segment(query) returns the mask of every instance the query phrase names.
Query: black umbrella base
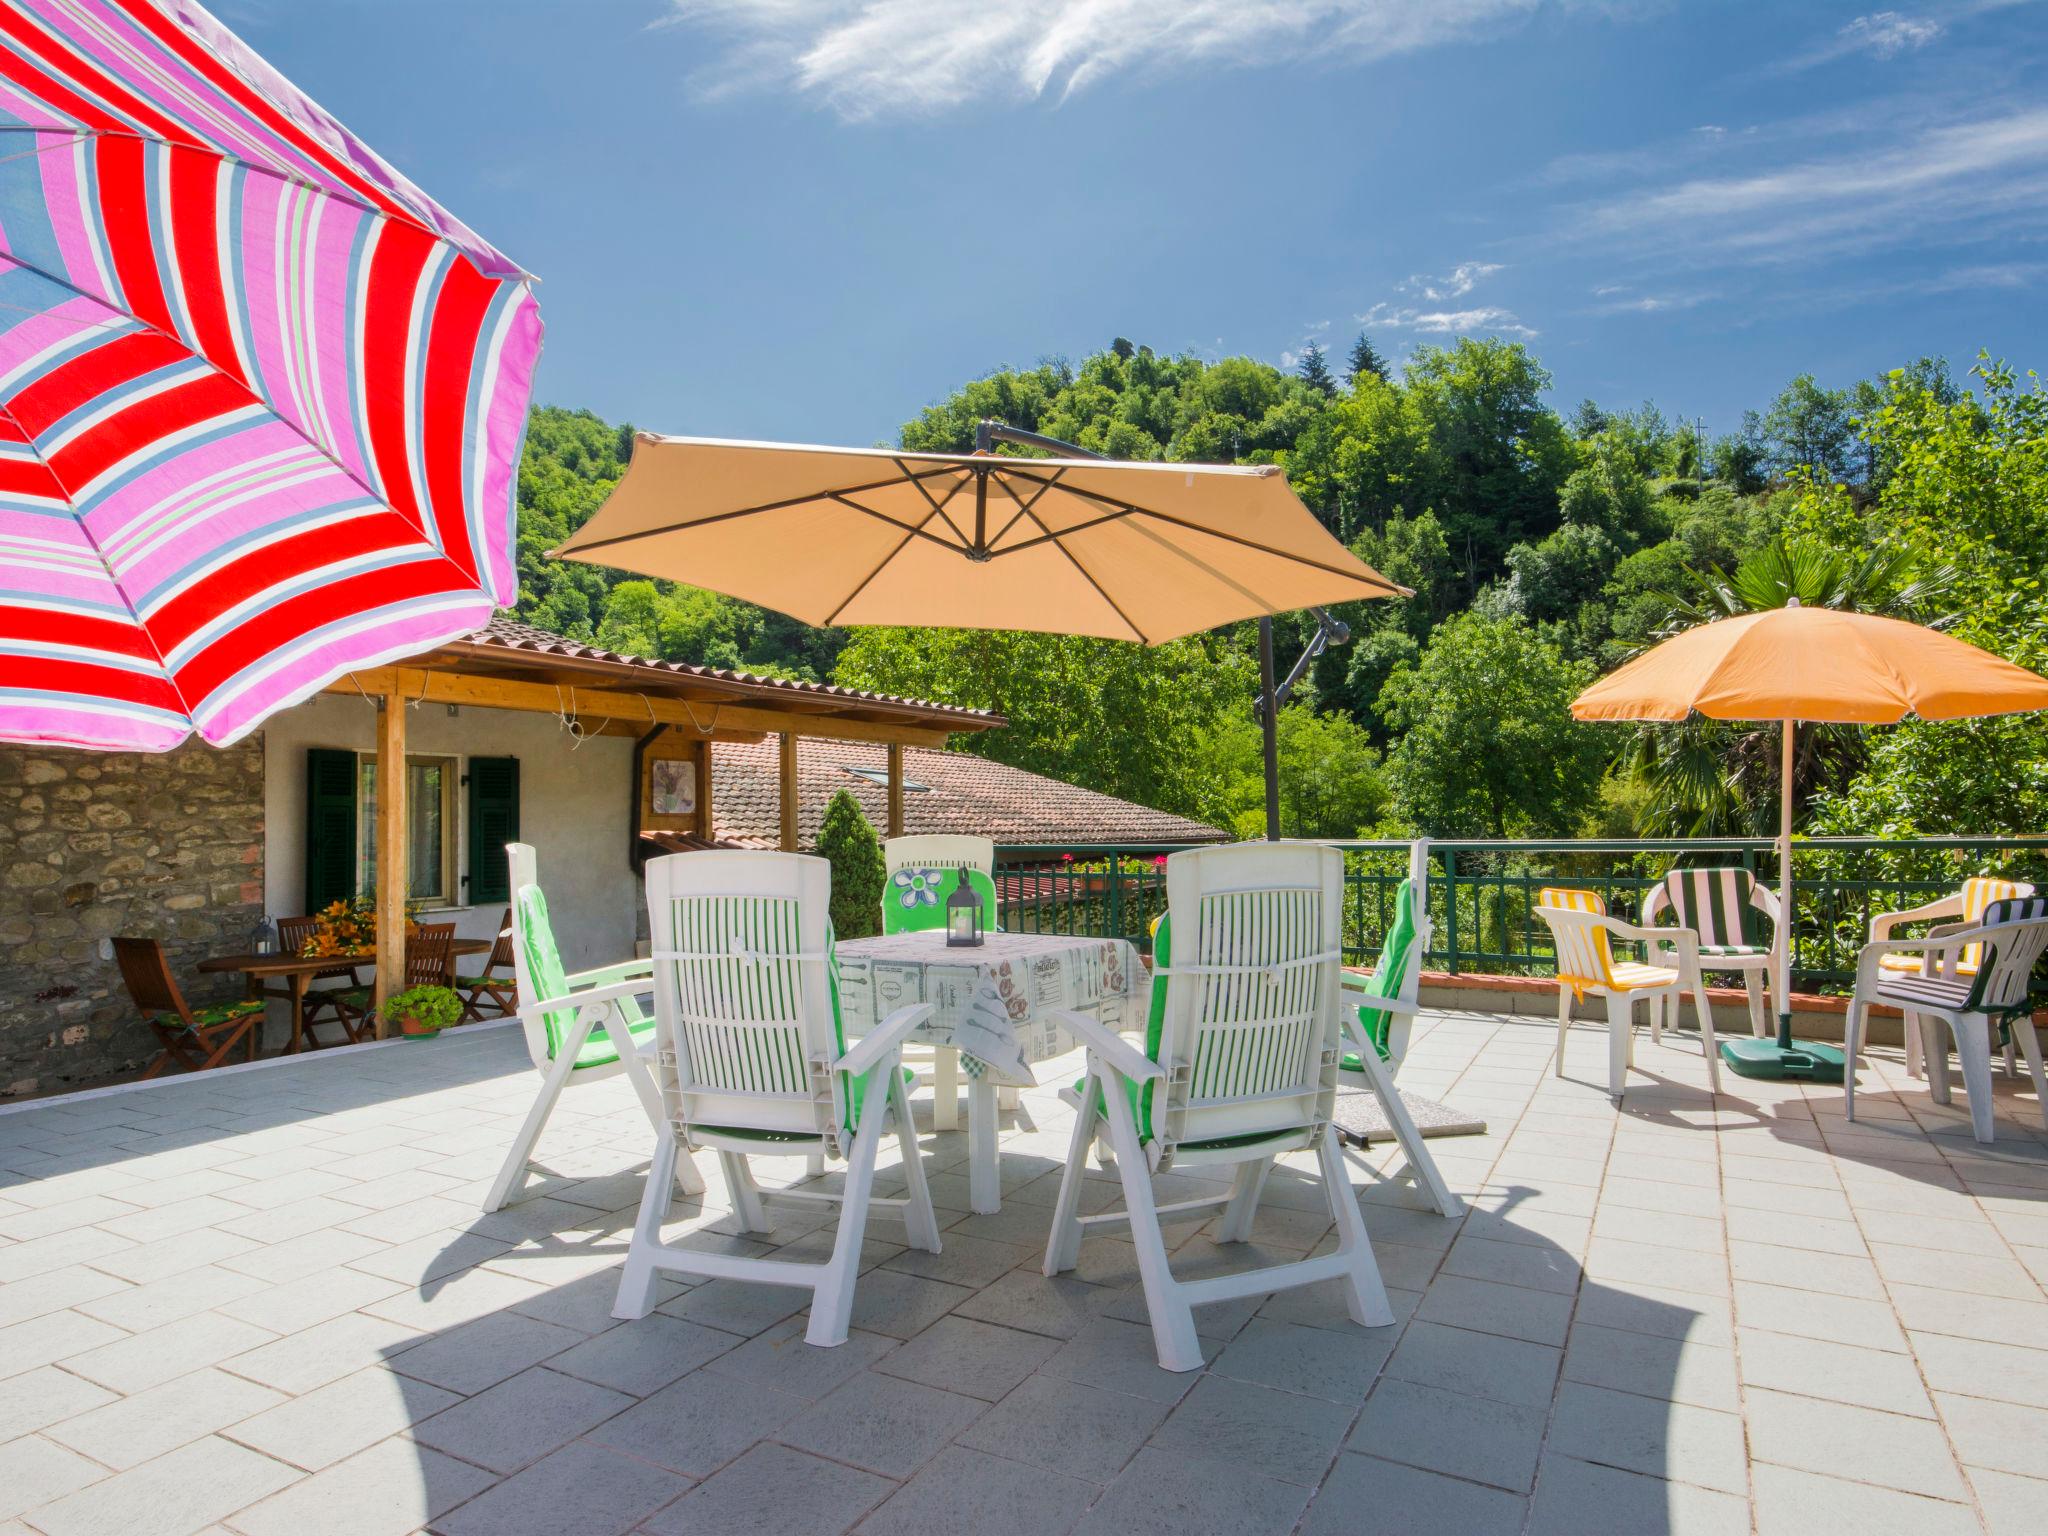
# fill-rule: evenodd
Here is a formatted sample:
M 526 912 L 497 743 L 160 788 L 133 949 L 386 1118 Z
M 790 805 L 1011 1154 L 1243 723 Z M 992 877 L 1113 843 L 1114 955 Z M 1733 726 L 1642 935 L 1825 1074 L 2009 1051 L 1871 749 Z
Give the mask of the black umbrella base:
M 1729 1041 L 1720 1045 L 1721 1058 L 1734 1072 L 1746 1077 L 1762 1079 L 1799 1080 L 1839 1085 L 1844 1079 L 1844 1052 L 1829 1045 L 1783 1042 L 1772 1039 L 1742 1039 Z

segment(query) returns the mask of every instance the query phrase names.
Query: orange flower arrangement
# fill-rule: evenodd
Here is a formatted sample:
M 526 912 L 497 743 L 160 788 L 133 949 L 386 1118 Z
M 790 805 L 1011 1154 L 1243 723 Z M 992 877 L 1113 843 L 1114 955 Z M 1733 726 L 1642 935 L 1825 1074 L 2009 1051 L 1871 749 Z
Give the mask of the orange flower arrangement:
M 366 894 L 338 899 L 316 914 L 316 922 L 301 952 L 307 959 L 350 956 L 372 952 L 376 944 L 377 911 L 374 899 Z M 407 902 L 405 914 L 407 934 L 411 934 L 417 927 L 418 903 Z

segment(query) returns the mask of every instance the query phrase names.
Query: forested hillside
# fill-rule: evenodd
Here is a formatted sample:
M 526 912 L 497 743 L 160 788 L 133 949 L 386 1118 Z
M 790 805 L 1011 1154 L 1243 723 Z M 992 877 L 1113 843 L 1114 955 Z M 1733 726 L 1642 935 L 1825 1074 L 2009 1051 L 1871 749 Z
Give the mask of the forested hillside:
M 904 424 L 904 448 L 966 450 L 978 419 L 993 417 L 1118 457 L 1278 463 L 1331 531 L 1416 596 L 1346 609 L 1353 641 L 1323 657 L 1281 723 L 1283 818 L 1289 834 L 1608 835 L 1763 831 L 1775 819 L 1775 731 L 1703 722 L 1651 729 L 1574 724 L 1564 706 L 1589 680 L 1673 628 L 1783 601 L 1788 596 L 1937 623 L 2037 670 L 2048 670 L 2048 399 L 2037 379 L 1982 360 L 1961 384 L 1935 359 L 1839 390 L 1803 375 L 1718 441 L 1650 406 L 1554 408 L 1547 373 L 1524 345 L 1488 339 L 1419 350 L 1396 377 L 1362 337 L 1340 370 L 1314 348 L 1292 373 L 1244 358 L 1162 357 L 1122 339 L 1076 366 L 1060 360 L 976 379 Z M 1002 710 L 1013 724 L 972 744 L 1006 761 L 1248 832 L 1261 820 L 1252 624 L 1154 648 L 1051 636 L 919 630 L 822 631 L 705 591 L 540 558 L 598 506 L 630 455 L 632 429 L 555 407 L 535 410 L 520 482 L 521 615 L 625 651 L 819 679 Z M 1806 732 L 1798 772 L 1809 830 L 2025 832 L 2048 824 L 2048 724 L 2023 719 Z M 1305 616 L 1281 622 L 1284 667 L 1312 629 Z

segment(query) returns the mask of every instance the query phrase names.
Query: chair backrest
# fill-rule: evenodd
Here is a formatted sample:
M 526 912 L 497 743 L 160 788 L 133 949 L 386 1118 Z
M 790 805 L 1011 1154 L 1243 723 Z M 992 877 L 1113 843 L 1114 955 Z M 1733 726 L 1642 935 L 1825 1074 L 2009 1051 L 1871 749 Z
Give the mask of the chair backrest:
M 545 898 L 537 882 L 537 858 L 530 844 L 507 844 L 508 872 L 512 890 L 510 917 L 514 973 L 518 995 L 523 1002 L 560 997 L 567 991 L 566 975 L 551 927 Z M 521 1015 L 531 1061 L 544 1071 L 552 1060 L 564 1032 L 574 1024 L 574 1010 L 558 1008 L 536 1019 Z
M 1591 920 L 1606 915 L 1605 901 L 1597 892 L 1582 889 L 1547 887 L 1539 889 L 1536 910 L 1553 932 L 1556 954 L 1556 969 L 1559 980 L 1574 987 L 1611 986 L 1613 980 L 1611 951 L 1605 927 Z
M 447 986 L 452 982 L 451 952 L 456 930 L 455 923 L 417 925 L 407 937 L 405 955 L 406 984 L 408 988 L 427 986 Z
M 1416 881 L 1412 877 L 1403 880 L 1396 890 L 1393 914 L 1377 964 L 1364 989 L 1367 997 L 1400 999 L 1412 1002 L 1416 999 L 1423 956 L 1427 948 L 1430 926 L 1426 913 L 1419 909 Z M 1394 1025 L 1394 1014 L 1361 1005 L 1358 1016 L 1368 1039 L 1383 1055 L 1387 1054 Z
M 1654 926 L 1666 906 L 1672 910 L 1674 925 L 1695 931 L 1703 948 L 1760 948 L 1759 909 L 1755 899 L 1757 884 L 1752 871 L 1739 867 L 1672 869 L 1649 894 L 1644 907 L 1644 926 Z
M 514 966 L 513 912 L 509 905 L 503 914 L 492 948 L 478 974 L 483 977 L 490 977 L 502 969 Z
M 1159 929 L 1166 995 L 1156 1058 L 1167 1070 L 1165 1116 L 1151 1116 L 1165 1159 L 1177 1144 L 1302 1131 L 1305 1143 L 1331 1115 L 1342 1048 L 1340 979 L 1344 877 L 1343 858 L 1336 850 L 1308 843 L 1249 843 L 1177 852 L 1166 863 L 1169 922 Z
M 189 1024 L 191 1015 L 168 965 L 161 943 L 153 938 L 115 937 L 110 940 L 114 956 L 127 991 L 140 1012 L 148 1016 L 171 1012 Z
M 1994 903 L 2032 896 L 2036 893 L 2031 884 L 1995 877 L 1981 876 L 1965 879 L 1960 895 L 1962 906 L 1961 919 L 1963 923 L 1974 926 L 1984 922 L 1987 909 Z M 1959 962 L 1964 971 L 1979 970 L 1982 964 L 1981 944 L 1974 942 L 1965 946 Z
M 944 902 L 956 886 L 955 870 L 970 870 L 970 887 L 983 896 L 985 929 L 993 932 L 997 925 L 994 883 L 994 845 L 991 839 L 976 836 L 931 834 L 891 838 L 883 844 L 886 874 L 882 917 L 884 933 L 930 930 L 944 925 Z
M 847 1085 L 828 1067 L 842 1052 L 830 922 L 831 866 L 825 859 L 800 854 L 715 850 L 654 858 L 646 868 L 660 1075 L 666 1100 L 680 1125 L 837 1137 L 846 1120 Z
M 2021 1009 L 2028 1001 L 2034 970 L 2048 944 L 2048 898 L 2028 896 L 1991 901 L 1983 910 L 1982 921 L 1986 931 L 1980 941 L 1967 947 L 1981 950 L 1983 957 L 1964 1010 L 1998 1012 Z
M 319 920 L 315 915 L 283 917 L 276 919 L 280 953 L 288 955 L 302 955 L 312 937 Z M 317 973 L 310 979 L 321 980 L 338 977 L 355 978 L 354 966 L 343 964 Z

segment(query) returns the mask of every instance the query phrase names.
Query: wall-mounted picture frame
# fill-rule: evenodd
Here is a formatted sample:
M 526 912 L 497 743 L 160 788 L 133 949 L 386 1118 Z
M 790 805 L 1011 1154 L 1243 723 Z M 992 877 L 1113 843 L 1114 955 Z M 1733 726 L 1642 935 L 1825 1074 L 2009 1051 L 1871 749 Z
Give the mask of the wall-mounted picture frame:
M 696 827 L 696 754 L 692 752 L 661 754 L 649 752 L 645 766 L 641 772 L 641 824 L 655 831 L 694 831 Z

